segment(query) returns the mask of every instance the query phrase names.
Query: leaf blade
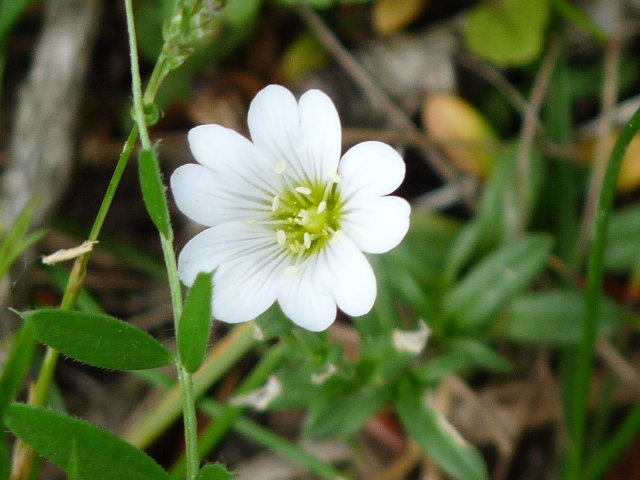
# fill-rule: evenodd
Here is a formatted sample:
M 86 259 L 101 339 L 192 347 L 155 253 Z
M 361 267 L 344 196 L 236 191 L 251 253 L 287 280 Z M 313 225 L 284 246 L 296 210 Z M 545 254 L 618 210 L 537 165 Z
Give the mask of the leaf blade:
M 203 363 L 209 338 L 212 320 L 212 306 L 211 302 L 212 292 L 212 275 L 208 273 L 199 273 L 187 296 L 177 330 L 177 344 L 180 358 L 188 373 L 195 373 Z
M 397 411 L 401 422 L 405 428 L 437 465 L 450 476 L 459 480 L 488 480 L 488 474 L 482 457 L 475 447 L 464 440 L 442 416 L 422 400 L 422 392 L 405 379 L 400 382 L 396 404 Z
M 0 380 L 0 425 L 5 410 L 15 398 L 26 375 L 36 346 L 36 332 L 35 325 L 31 322 L 27 321 L 23 325 L 18 334 L 10 353 L 7 361 L 4 366 Z
M 526 294 L 519 297 L 506 309 L 504 321 L 501 329 L 510 341 L 526 344 L 566 347 L 579 345 L 582 334 L 582 325 L 575 320 L 583 317 L 584 309 L 584 292 L 576 290 L 560 290 Z M 598 334 L 603 335 L 612 333 L 624 322 L 622 310 L 611 301 L 603 299 L 598 310 Z
M 551 251 L 552 241 L 547 235 L 535 234 L 514 241 L 505 245 L 486 257 L 453 288 L 446 295 L 443 302 L 443 312 L 448 315 L 456 317 L 461 327 L 468 329 L 474 329 L 482 325 L 511 299 L 518 292 L 527 286 L 543 268 Z
M 172 233 L 171 226 L 165 187 L 164 187 L 155 149 L 141 149 L 138 161 L 139 179 L 145 205 L 152 221 L 160 233 L 166 238 L 172 238 Z
M 142 330 L 110 316 L 58 309 L 40 309 L 20 314 L 25 318 L 35 322 L 38 339 L 69 357 L 96 367 L 117 370 L 134 370 L 160 367 L 173 362 L 173 356 L 160 342 Z
M 39 454 L 66 471 L 72 471 L 78 478 L 96 480 L 111 480 L 115 478 L 122 480 L 169 480 L 170 476 L 153 460 L 144 453 L 113 434 L 87 422 L 46 409 L 15 403 L 9 407 L 5 416 L 5 421 L 13 433 L 32 447 Z
M 197 480 L 231 480 L 233 476 L 225 467 L 219 464 L 210 464 L 203 466 L 198 475 Z

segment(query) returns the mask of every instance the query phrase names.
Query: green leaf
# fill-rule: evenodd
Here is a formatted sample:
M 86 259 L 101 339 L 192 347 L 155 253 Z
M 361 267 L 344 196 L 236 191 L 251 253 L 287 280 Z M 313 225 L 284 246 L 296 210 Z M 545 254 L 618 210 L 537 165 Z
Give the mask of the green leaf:
M 265 312 L 258 317 L 255 322 L 256 338 L 262 341 L 270 340 L 290 331 L 294 328 L 294 325 L 284 314 L 277 303 L 275 303 Z
M 615 212 L 612 216 L 608 232 L 604 261 L 607 269 L 617 272 L 623 273 L 627 273 L 640 262 L 640 205 L 634 205 Z
M 509 187 L 513 182 L 513 174 L 518 157 L 517 148 L 512 148 L 501 155 L 493 172 L 483 191 L 477 214 L 472 220 L 463 226 L 447 252 L 444 272 L 446 282 L 452 284 L 459 273 L 470 261 L 476 255 L 504 242 L 507 227 L 505 219 L 507 216 L 505 210 L 508 203 L 504 200 Z
M 212 320 L 212 273 L 199 273 L 187 296 L 177 330 L 177 342 L 178 350 L 181 361 L 189 373 L 195 373 L 200 367 L 204 360 L 209 339 Z
M 551 239 L 545 235 L 538 234 L 519 239 L 507 244 L 485 258 L 448 292 L 443 301 L 443 312 L 456 318 L 460 326 L 467 329 L 473 329 L 481 326 L 494 315 L 535 278 L 543 268 L 550 253 L 552 244 Z
M 500 0 L 489 3 L 483 3 L 471 11 L 464 32 L 464 37 L 468 48 L 477 55 L 490 61 L 499 66 L 509 66 L 526 64 L 538 57 L 542 50 L 544 39 L 544 34 L 549 18 L 549 6 L 547 0 Z
M 19 404 L 12 404 L 5 415 L 6 423 L 12 432 L 29 445 L 39 454 L 66 471 L 74 470 L 78 478 L 85 480 L 167 480 L 171 477 L 154 461 L 143 452 L 109 432 L 87 422 L 45 409 Z M 69 455 L 75 450 L 75 455 Z
M 505 311 L 501 328 L 506 336 L 513 341 L 529 344 L 557 346 L 569 346 L 578 345 L 582 337 L 582 324 L 581 320 L 584 310 L 584 293 L 577 290 L 554 290 L 546 292 L 526 294 L 516 299 Z M 616 331 L 623 322 L 623 313 L 619 307 L 612 302 L 605 299 L 598 308 L 599 313 L 597 329 L 600 335 L 610 334 Z
M 449 218 L 428 211 L 414 210 L 411 215 L 411 224 L 409 230 L 400 245 L 381 257 L 391 264 L 400 265 L 408 270 L 423 283 L 432 287 L 437 287 L 441 282 L 442 272 L 453 242 L 457 237 L 460 230 L 460 224 Z
M 449 284 L 453 284 L 460 272 L 477 257 L 504 243 L 507 239 L 516 237 L 521 226 L 527 224 L 536 201 L 536 192 L 540 190 L 542 156 L 537 149 L 533 149 L 531 153 L 528 192 L 525 212 L 521 212 L 517 204 L 512 200 L 516 197 L 515 186 L 517 182 L 515 176 L 519 153 L 519 145 L 513 145 L 501 154 L 490 179 L 485 186 L 477 213 L 473 219 L 464 226 L 450 248 L 445 268 L 445 281 Z
M 4 366 L 0 380 L 0 426 L 2 423 L 2 417 L 5 410 L 15 398 L 21 388 L 24 379 L 28 371 L 35 348 L 36 342 L 36 331 L 35 326 L 31 321 L 26 321 L 21 328 L 13 345 L 7 361 Z
M 233 476 L 223 465 L 217 464 L 210 464 L 203 466 L 198 475 L 197 480 L 231 480 Z
M 41 239 L 45 232 L 41 230 L 39 230 L 27 235 L 32 216 L 40 202 L 40 198 L 35 198 L 25 207 L 8 232 L 4 233 L 0 247 L 0 279 L 4 276 L 15 260 L 27 249 Z
M 305 424 L 305 433 L 309 438 L 318 440 L 334 436 L 348 438 L 359 430 L 362 426 L 366 422 L 389 401 L 392 392 L 388 385 L 383 385 L 375 389 L 353 385 L 346 381 L 339 379 L 330 379 L 321 391 L 313 399 Z
M 98 367 L 117 370 L 132 370 L 152 368 L 167 365 L 173 361 L 173 355 L 154 338 L 145 332 L 118 319 L 106 315 L 85 313 L 58 309 L 42 309 L 22 313 L 22 317 L 35 323 L 39 340 L 73 359 Z
M 71 443 L 71 447 L 69 450 L 69 460 L 67 464 L 66 473 L 67 471 L 68 480 L 80 480 L 79 467 L 78 451 L 77 444 L 77 439 L 73 438 Z
M 445 472 L 452 477 L 459 480 L 488 480 L 487 470 L 481 455 L 474 446 L 465 441 L 440 413 L 435 410 L 426 402 L 423 392 L 412 384 L 407 379 L 403 379 L 400 383 L 395 405 L 401 422 L 404 427 L 433 461 Z
M 393 280 L 391 287 L 395 293 L 397 298 L 414 310 L 419 317 L 424 318 L 434 318 L 436 314 L 436 309 L 434 300 L 430 298 L 427 291 L 409 271 L 400 265 L 395 264 L 387 259 L 382 262 L 387 267 L 389 275 Z
M 464 338 L 455 338 L 447 343 L 445 352 L 426 362 L 415 371 L 423 384 L 437 384 L 444 376 L 462 372 L 467 372 L 474 369 L 479 369 L 501 373 L 507 373 L 513 369 L 512 364 L 505 358 L 493 350 L 489 346 L 474 338 L 462 337 Z
M 160 233 L 166 238 L 172 238 L 172 233 L 167 200 L 155 149 L 148 150 L 141 150 L 138 161 L 139 171 L 139 178 L 143 197 L 146 207 L 151 219 Z

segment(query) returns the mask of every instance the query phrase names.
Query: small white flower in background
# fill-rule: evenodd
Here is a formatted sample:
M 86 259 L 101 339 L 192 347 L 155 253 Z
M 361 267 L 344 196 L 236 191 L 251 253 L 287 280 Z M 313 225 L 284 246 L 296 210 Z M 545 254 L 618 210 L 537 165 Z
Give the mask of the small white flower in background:
M 199 164 L 188 164 L 176 169 L 171 178 L 171 187 L 178 207 L 185 215 L 208 228 L 189 241 L 180 254 L 178 264 L 180 279 L 190 287 L 199 272 L 214 272 L 213 313 L 217 319 L 232 323 L 252 320 L 266 310 L 277 300 L 284 313 L 298 325 L 313 331 L 323 331 L 335 321 L 337 307 L 351 316 L 363 315 L 372 308 L 376 295 L 376 280 L 372 269 L 363 253 L 383 253 L 395 247 L 407 233 L 411 206 L 404 199 L 388 195 L 399 186 L 405 176 L 405 165 L 399 154 L 388 145 L 373 141 L 361 143 L 348 150 L 341 158 L 341 127 L 337 111 L 328 96 L 317 90 L 309 90 L 297 101 L 288 89 L 271 84 L 262 90 L 251 103 L 247 119 L 252 142 L 234 131 L 218 125 L 204 125 L 193 128 L 188 135 L 191 151 Z

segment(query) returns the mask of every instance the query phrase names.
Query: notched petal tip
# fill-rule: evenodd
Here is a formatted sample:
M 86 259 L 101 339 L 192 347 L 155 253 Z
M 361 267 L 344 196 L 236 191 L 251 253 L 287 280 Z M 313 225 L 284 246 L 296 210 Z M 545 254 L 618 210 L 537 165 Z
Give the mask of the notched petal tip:
M 307 268 L 300 275 L 292 276 L 284 276 L 281 289 L 278 296 L 278 301 L 284 314 L 297 325 L 310 331 L 317 332 L 325 330 L 336 320 L 337 310 L 335 301 L 330 294 L 318 280 L 318 276 L 314 265 L 311 269 Z
M 353 205 L 351 210 L 345 216 L 343 227 L 345 234 L 349 236 L 363 252 L 378 254 L 385 253 L 396 247 L 406 235 L 410 225 L 410 216 L 411 208 L 409 202 L 402 198 L 395 196 L 386 196 L 371 199 L 367 202 L 363 202 Z
M 401 155 L 393 147 L 378 141 L 368 141 L 357 144 L 345 153 L 340 161 L 338 172 L 342 176 L 341 189 L 347 197 L 360 194 L 379 196 L 390 194 L 398 188 L 404 179 L 406 171 L 406 165 Z

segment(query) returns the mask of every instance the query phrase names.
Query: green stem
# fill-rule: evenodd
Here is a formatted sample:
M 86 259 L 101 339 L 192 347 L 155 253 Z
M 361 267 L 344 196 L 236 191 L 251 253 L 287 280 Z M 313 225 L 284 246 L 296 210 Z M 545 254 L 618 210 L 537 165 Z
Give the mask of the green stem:
M 137 50 L 137 42 L 134 21 L 133 9 L 132 4 L 132 0 L 125 0 L 125 4 L 128 36 L 130 49 L 130 56 L 132 83 L 132 89 L 135 117 L 136 122 L 140 131 L 141 142 L 144 149 L 151 149 L 151 144 L 145 119 L 140 71 L 139 70 L 139 62 Z
M 182 313 L 182 295 L 180 283 L 178 275 L 177 264 L 173 247 L 172 240 L 161 235 L 161 245 L 165 262 L 171 297 L 174 319 L 176 330 Z
M 176 365 L 181 394 L 186 456 L 186 479 L 195 480 L 199 470 L 199 457 L 197 441 L 197 421 L 192 378 L 182 364 L 178 354 L 176 360 Z M 172 240 L 160 235 L 162 248 L 168 277 L 174 316 L 175 331 L 178 332 L 178 326 L 182 312 L 182 297 Z
M 195 480 L 199 471 L 199 460 L 197 442 L 197 422 L 192 381 L 191 376 L 186 370 L 177 354 L 176 359 L 176 366 L 181 393 L 185 443 L 186 447 L 186 479 Z M 140 131 L 141 142 L 144 150 L 151 150 L 152 146 L 150 140 L 145 118 L 135 29 L 133 13 L 132 0 L 125 0 L 127 23 L 131 61 L 132 89 L 136 122 Z M 175 331 L 178 332 L 178 326 L 182 312 L 182 295 L 177 268 L 177 264 L 173 247 L 173 233 L 169 225 L 169 230 L 165 235 L 160 233 L 161 244 L 169 283 L 173 310 Z
M 186 478 L 189 480 L 196 480 L 199 470 L 199 457 L 197 441 L 197 421 L 191 376 L 181 364 L 178 359 L 177 364 L 178 376 L 181 392 L 183 412 L 184 430 L 186 458 Z
M 585 441 L 587 426 L 587 405 L 592 371 L 594 363 L 597 317 L 602 294 L 604 252 L 617 181 L 623 159 L 629 143 L 640 129 L 640 108 L 631 118 L 622 131 L 615 145 L 605 174 L 597 208 L 594 236 L 589 252 L 587 282 L 582 330 L 582 338 L 578 353 L 576 369 L 576 382 L 572 397 L 571 405 L 575 420 L 570 426 L 570 435 L 571 443 L 566 478 L 573 480 L 584 479 L 585 451 Z

